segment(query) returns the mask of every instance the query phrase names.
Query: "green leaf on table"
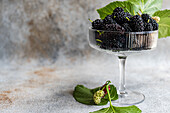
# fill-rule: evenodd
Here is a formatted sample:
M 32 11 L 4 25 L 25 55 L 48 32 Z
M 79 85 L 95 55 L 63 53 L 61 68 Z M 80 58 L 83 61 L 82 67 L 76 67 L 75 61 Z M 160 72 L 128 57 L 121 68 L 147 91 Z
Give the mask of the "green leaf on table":
M 99 13 L 101 19 L 103 19 L 107 16 L 112 14 L 114 9 L 117 7 L 121 7 L 126 11 L 124 12 L 128 12 L 133 15 L 134 13 L 135 11 L 135 13 L 139 11 L 138 10 L 137 7 L 133 4 L 129 2 L 125 1 L 121 2 L 122 1 L 114 1 L 116 2 L 112 2 L 106 6 L 102 8 L 98 9 L 97 10 L 98 14 Z
M 153 16 L 156 16 L 160 17 L 160 22 L 158 23 L 159 25 L 159 38 L 167 37 L 170 36 L 170 10 L 161 10 L 163 11 L 158 11 L 153 14 Z
M 114 113 L 141 113 L 142 112 L 138 107 L 134 106 L 130 106 L 126 107 L 113 107 L 116 112 Z
M 75 88 L 74 93 L 73 91 L 73 96 L 75 99 L 77 101 L 84 104 L 91 105 L 95 105 L 95 104 L 93 100 L 93 94 L 92 90 L 87 88 L 82 85 L 77 85 Z M 96 88 L 96 89 L 93 90 L 97 90 L 98 89 L 98 90 L 101 88 Z
M 110 107 L 101 109 L 97 111 L 91 112 L 89 113 L 141 113 L 142 112 L 139 108 L 135 106 L 123 107 L 118 107 L 112 106 L 115 111 L 115 112 L 112 110 L 111 105 Z
M 140 11 L 143 13 L 147 13 L 148 14 L 153 15 L 156 11 L 161 10 L 162 6 L 162 0 L 126 0 L 132 3 L 137 6 L 137 7 L 139 10 Z
M 103 108 L 97 111 L 91 112 L 89 113 L 114 113 L 114 112 L 111 107 L 107 107 L 109 108 Z
M 110 89 L 112 89 L 108 92 L 110 92 L 110 96 L 112 101 L 119 99 L 118 98 L 117 90 L 115 86 L 111 85 L 110 84 Z M 109 100 L 109 98 L 107 94 L 106 94 L 104 98 L 108 100 Z
M 93 98 L 94 93 L 98 91 L 99 89 L 100 91 L 100 87 L 92 89 L 89 89 L 85 87 L 82 85 L 77 85 L 75 88 L 74 93 L 73 91 L 73 96 L 75 99 L 77 101 L 84 104 L 88 105 L 97 105 L 95 104 Z M 109 91 L 111 95 L 111 99 L 113 100 L 117 100 L 118 98 L 116 87 L 112 85 L 110 85 L 110 91 Z M 109 100 L 107 94 L 105 97 L 101 99 L 101 103 L 100 104 L 96 104 L 99 105 L 105 105 L 107 104 Z

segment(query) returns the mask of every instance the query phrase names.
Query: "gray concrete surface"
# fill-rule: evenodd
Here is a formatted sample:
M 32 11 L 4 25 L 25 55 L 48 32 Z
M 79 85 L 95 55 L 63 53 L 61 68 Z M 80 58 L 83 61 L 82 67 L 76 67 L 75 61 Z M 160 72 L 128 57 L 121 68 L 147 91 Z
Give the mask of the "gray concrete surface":
M 67 63 L 60 62 L 52 64 L 49 61 L 43 64 L 36 60 L 30 60 L 22 62 L 21 60 L 10 62 L 1 61 L 0 80 L 0 105 L 1 113 L 86 113 L 102 108 L 100 107 L 83 105 L 75 101 L 72 95 L 74 88 L 77 84 L 82 84 L 89 88 L 93 88 L 104 84 L 106 80 L 111 80 L 114 85 L 118 86 L 119 74 L 118 66 L 118 62 L 116 57 L 112 55 L 107 55 L 101 52 L 100 57 L 93 55 L 89 56 L 89 58 L 78 61 L 67 62 Z M 154 51 L 143 54 L 138 54 L 130 56 L 127 60 L 127 73 L 127 88 L 133 90 L 141 92 L 145 94 L 146 100 L 142 103 L 137 106 L 145 113 L 169 113 L 170 107 L 170 62 L 169 51 L 162 43 L 166 44 L 170 43 L 170 38 L 167 39 L 159 40 L 158 48 Z
M 110 80 L 112 81 L 114 85 L 118 86 L 119 74 L 117 57 L 99 52 L 89 47 L 87 40 L 87 32 L 89 24 L 88 18 L 94 19 L 98 16 L 95 9 L 105 5 L 112 0 L 49 0 L 0 0 L 0 113 L 88 113 L 88 112 L 100 109 L 101 107 L 83 105 L 75 101 L 72 95 L 74 87 L 78 84 L 82 84 L 89 88 L 93 88 L 105 83 L 105 81 Z M 170 38 L 158 40 L 158 48 L 154 51 L 129 56 L 127 60 L 127 88 L 133 90 L 141 92 L 145 94 L 146 100 L 137 106 L 145 113 L 169 113 L 170 109 L 170 50 Z M 164 0 L 162 9 L 169 8 L 169 0 Z

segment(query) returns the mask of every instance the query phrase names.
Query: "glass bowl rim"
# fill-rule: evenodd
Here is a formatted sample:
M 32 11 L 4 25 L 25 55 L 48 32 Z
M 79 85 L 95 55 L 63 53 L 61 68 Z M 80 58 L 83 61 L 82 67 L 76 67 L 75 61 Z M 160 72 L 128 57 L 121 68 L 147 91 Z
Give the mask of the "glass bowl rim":
M 158 30 L 153 30 L 155 31 L 149 31 L 135 32 L 124 32 L 124 34 L 147 34 L 156 33 L 157 32 L 158 34 Z M 92 27 L 89 27 L 89 30 L 94 31 L 107 32 L 121 33 L 119 32 L 121 31 L 112 31 L 102 30 L 92 29 Z

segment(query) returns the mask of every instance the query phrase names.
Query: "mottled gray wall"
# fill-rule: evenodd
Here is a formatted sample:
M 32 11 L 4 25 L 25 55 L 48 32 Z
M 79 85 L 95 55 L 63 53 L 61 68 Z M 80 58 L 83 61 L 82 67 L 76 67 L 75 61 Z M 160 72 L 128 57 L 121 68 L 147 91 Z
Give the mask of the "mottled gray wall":
M 59 58 L 66 58 L 74 61 L 79 57 L 88 57 L 91 51 L 95 51 L 89 47 L 87 40 L 87 35 L 89 24 L 88 18 L 94 19 L 98 17 L 96 9 L 101 7 L 107 4 L 113 0 L 0 0 L 0 59 L 6 59 L 6 58 L 10 59 L 27 58 L 25 59 L 34 58 L 53 59 L 53 62 Z M 168 0 L 164 1 L 164 8 L 168 8 Z
M 110 2 L 107 0 L 100 5 L 99 0 L 0 0 L 0 59 L 8 57 L 16 58 L 20 58 L 24 57 L 29 58 L 39 58 L 37 57 L 46 58 L 50 58 L 56 59 L 60 54 L 67 57 L 83 56 L 90 51 L 87 41 L 87 32 L 89 21 L 88 22 L 89 13 L 91 18 L 98 16 L 94 9 Z

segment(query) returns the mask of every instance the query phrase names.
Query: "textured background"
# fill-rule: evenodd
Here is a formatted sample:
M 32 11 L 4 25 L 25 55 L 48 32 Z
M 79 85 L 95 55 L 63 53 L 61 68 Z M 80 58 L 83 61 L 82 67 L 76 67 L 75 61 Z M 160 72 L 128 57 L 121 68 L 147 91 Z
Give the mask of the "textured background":
M 101 2 L 100 0 L 49 0 L 51 1 L 43 0 L 0 0 L 0 59 L 4 59 L 9 58 L 11 61 L 15 58 L 23 59 L 24 58 L 28 59 L 33 58 L 41 60 L 44 58 L 53 61 L 55 61 L 60 58 L 65 60 L 67 59 L 73 61 L 77 58 L 88 57 L 91 53 L 92 49 L 88 45 L 87 39 L 87 35 L 89 24 L 88 18 L 94 19 L 98 17 L 96 9 L 101 7 L 107 4 L 113 0 L 106 0 Z M 163 8 L 168 8 L 168 0 L 164 0 Z
M 101 108 L 102 107 L 88 106 L 77 103 L 72 96 L 72 91 L 77 84 L 82 84 L 90 88 L 96 87 L 102 84 L 109 79 L 118 87 L 118 62 L 115 56 L 99 52 L 89 47 L 87 39 L 88 28 L 90 24 L 88 18 L 94 19 L 99 16 L 95 10 L 111 2 L 113 0 L 33 0 L 0 0 L 0 79 L 0 112 L 3 113 L 87 113 Z M 142 109 L 143 113 L 169 113 L 170 109 L 170 50 L 169 52 L 170 44 L 170 38 L 158 40 L 158 48 L 154 51 L 143 54 L 132 55 L 128 58 L 127 65 L 127 88 L 135 90 L 145 93 L 146 99 L 141 105 L 137 106 Z M 169 10 L 169 0 L 163 0 L 163 9 L 168 8 Z
M 76 57 L 80 57 L 87 56 L 90 51 L 91 51 L 88 45 L 87 40 L 87 32 L 89 24 L 88 17 L 93 18 L 97 16 L 95 9 L 109 2 L 109 0 L 106 0 L 102 3 L 96 0 L 59 0 L 20 0 L 18 3 L 18 0 L 0 0 L 0 59 L 12 58 L 39 58 L 37 59 L 44 58 L 48 58 L 55 61 L 60 57 L 65 57 L 73 60 L 75 56 Z

